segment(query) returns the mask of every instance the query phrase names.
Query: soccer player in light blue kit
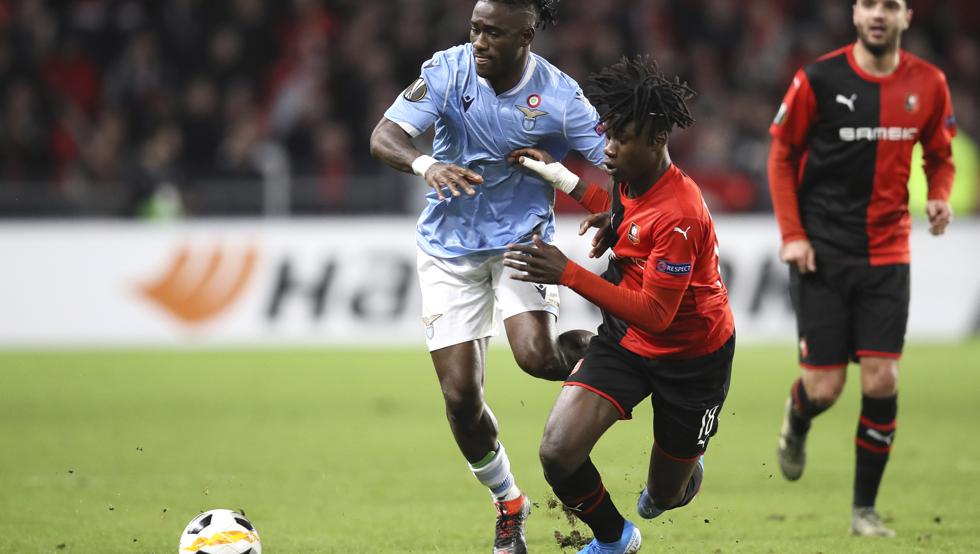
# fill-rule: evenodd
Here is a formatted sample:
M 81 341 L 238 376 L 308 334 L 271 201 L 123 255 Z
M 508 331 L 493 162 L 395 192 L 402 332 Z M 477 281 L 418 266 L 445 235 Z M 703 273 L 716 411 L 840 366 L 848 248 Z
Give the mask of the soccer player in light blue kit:
M 371 154 L 396 169 L 421 175 L 431 189 L 417 227 L 418 265 L 427 342 L 445 400 L 448 419 L 456 441 L 476 478 L 490 489 L 498 514 L 493 552 L 500 554 L 527 552 L 523 526 L 531 504 L 516 485 L 504 447 L 498 440 L 497 420 L 483 399 L 483 385 L 487 343 L 496 326 L 496 311 L 500 309 L 510 345 L 519 366 L 531 376 L 562 381 L 581 357 L 593 333 L 575 330 L 557 336 L 558 293 L 556 285 L 540 285 L 507 278 L 512 270 L 502 265 L 502 255 L 508 244 L 529 242 L 535 233 L 550 242 L 554 232 L 554 186 L 507 158 L 514 149 L 531 146 L 544 150 L 560 161 L 573 148 L 597 165 L 603 160 L 604 136 L 596 110 L 588 103 L 577 82 L 529 50 L 537 28 L 556 21 L 557 0 L 480 0 L 475 4 L 470 23 L 470 43 L 438 52 L 422 65 L 421 75 L 392 105 L 371 135 Z M 435 125 L 433 156 L 422 155 L 410 140 Z

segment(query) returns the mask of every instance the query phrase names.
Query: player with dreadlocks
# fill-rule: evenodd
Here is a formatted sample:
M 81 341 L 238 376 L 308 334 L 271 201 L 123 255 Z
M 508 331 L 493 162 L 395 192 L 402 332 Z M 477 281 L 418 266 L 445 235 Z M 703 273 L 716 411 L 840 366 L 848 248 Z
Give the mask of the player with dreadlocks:
M 371 153 L 393 168 L 421 176 L 428 186 L 427 203 L 416 228 L 417 266 L 422 295 L 422 317 L 428 348 L 438 377 L 452 433 L 474 476 L 489 489 L 498 512 L 493 551 L 500 554 L 526 553 L 524 526 L 531 504 L 515 482 L 506 450 L 498 439 L 497 420 L 484 400 L 485 359 L 489 337 L 495 334 L 499 309 L 517 366 L 535 377 L 563 381 L 583 354 L 592 332 L 580 331 L 557 332 L 558 287 L 511 280 L 501 258 L 509 243 L 529 243 L 535 233 L 548 242 L 554 233 L 554 188 L 539 176 L 507 164 L 506 155 L 516 145 L 531 145 L 560 160 L 573 148 L 598 166 L 602 161 L 605 141 L 597 114 L 575 81 L 529 49 L 538 29 L 557 23 L 557 0 L 480 0 L 475 4 L 469 24 L 471 42 L 438 52 L 422 64 L 421 74 L 389 108 L 371 136 Z M 432 156 L 421 153 L 411 139 L 435 125 Z
M 538 149 L 518 149 L 510 158 L 564 188 L 594 214 L 610 213 L 612 253 L 608 269 L 601 278 L 567 259 L 560 250 L 535 237 L 531 245 L 511 245 L 503 264 L 514 270 L 513 279 L 537 283 L 557 283 L 572 289 L 602 309 L 603 323 L 578 366 L 567 379 L 548 420 L 539 452 L 546 478 L 562 503 L 593 530 L 595 538 L 581 553 L 631 553 L 640 549 L 640 531 L 616 509 L 589 455 L 597 441 L 619 419 L 630 419 L 632 408 L 650 395 L 656 417 L 648 478 L 637 505 L 639 516 L 650 519 L 691 502 L 700 489 L 704 468 L 701 459 L 710 438 L 716 433 L 721 408 L 728 391 L 735 341 L 734 324 L 726 290 L 718 271 L 718 249 L 713 222 L 696 183 L 672 163 L 667 148 L 669 132 L 695 122 L 686 103 L 694 92 L 678 79 L 668 80 L 650 58 L 623 59 L 592 76 L 586 89 L 607 128 L 606 165 L 612 177 L 612 192 L 584 182 Z M 601 243 L 591 254 L 601 254 Z

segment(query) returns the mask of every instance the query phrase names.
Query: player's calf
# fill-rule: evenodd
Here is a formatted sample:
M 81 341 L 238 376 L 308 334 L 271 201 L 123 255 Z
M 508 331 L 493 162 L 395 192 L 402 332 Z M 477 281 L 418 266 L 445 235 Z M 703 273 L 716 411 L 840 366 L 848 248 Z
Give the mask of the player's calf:
M 454 388 L 443 382 L 443 392 L 447 418 L 451 430 L 462 453 L 469 459 L 478 459 L 484 456 L 495 447 L 497 431 L 497 422 L 492 412 L 483 399 L 482 391 L 475 387 L 458 387 Z
M 617 543 L 622 537 L 625 520 L 615 506 L 608 492 L 603 485 L 600 475 L 589 458 L 569 475 L 561 477 L 548 472 L 548 463 L 542 457 L 545 467 L 545 475 L 555 494 L 567 510 L 590 527 L 597 541 L 608 543 Z
M 675 487 L 665 495 L 662 491 L 668 487 L 657 487 L 655 491 L 651 493 L 649 487 L 644 487 L 637 504 L 637 512 L 643 519 L 652 519 L 658 517 L 665 511 L 682 507 L 691 503 L 697 495 L 703 482 L 704 470 L 703 456 L 698 459 L 697 465 L 692 472 L 691 476 L 686 485 L 682 487 Z
M 860 507 L 874 508 L 879 488 L 889 457 L 897 429 L 897 395 L 875 398 L 865 395 L 862 398 L 862 407 L 855 438 L 855 475 L 853 504 L 856 509 Z

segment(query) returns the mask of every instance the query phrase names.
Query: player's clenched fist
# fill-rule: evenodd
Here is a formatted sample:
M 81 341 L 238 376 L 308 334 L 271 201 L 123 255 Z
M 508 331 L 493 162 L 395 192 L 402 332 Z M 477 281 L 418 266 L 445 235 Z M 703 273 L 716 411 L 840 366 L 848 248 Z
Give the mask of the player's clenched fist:
M 953 212 L 952 208 L 948 202 L 943 200 L 928 200 L 926 207 L 926 212 L 929 219 L 930 227 L 930 233 L 935 236 L 942 235 L 945 231 L 946 227 L 952 222 L 953 216 Z

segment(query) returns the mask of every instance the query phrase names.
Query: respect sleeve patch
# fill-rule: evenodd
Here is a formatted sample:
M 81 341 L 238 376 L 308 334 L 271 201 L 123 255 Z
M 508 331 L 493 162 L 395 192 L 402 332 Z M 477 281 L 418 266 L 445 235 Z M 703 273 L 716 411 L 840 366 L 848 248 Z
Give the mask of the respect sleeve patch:
M 677 263 L 662 259 L 658 259 L 656 263 L 656 270 L 659 272 L 671 275 L 686 275 L 691 273 L 693 265 L 691 262 L 683 263 Z

